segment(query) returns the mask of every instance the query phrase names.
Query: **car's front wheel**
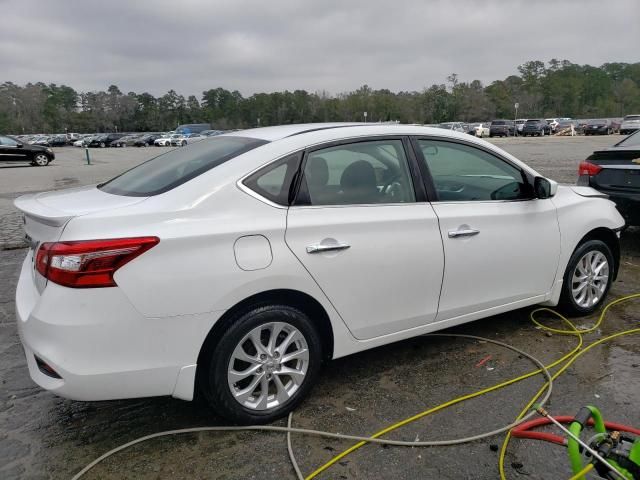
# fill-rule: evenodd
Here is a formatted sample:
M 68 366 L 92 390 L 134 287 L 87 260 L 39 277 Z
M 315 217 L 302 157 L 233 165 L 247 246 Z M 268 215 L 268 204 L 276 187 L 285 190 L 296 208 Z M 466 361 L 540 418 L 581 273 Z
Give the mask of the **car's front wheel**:
M 607 244 L 600 240 L 589 240 L 578 246 L 570 258 L 564 277 L 562 291 L 559 304 L 560 309 L 569 315 L 576 316 L 587 315 L 593 312 L 602 304 L 608 293 L 613 279 L 615 266 L 611 250 Z
M 310 318 L 303 311 L 284 305 L 271 305 L 255 308 L 233 319 L 220 340 L 208 354 L 199 376 L 200 384 L 206 398 L 215 410 L 232 421 L 243 424 L 259 424 L 271 422 L 287 414 L 297 406 L 311 388 L 319 372 L 322 356 L 322 346 L 320 338 Z
M 50 161 L 48 156 L 44 154 L 37 154 L 34 158 L 32 163 L 37 166 L 46 166 L 48 165 Z

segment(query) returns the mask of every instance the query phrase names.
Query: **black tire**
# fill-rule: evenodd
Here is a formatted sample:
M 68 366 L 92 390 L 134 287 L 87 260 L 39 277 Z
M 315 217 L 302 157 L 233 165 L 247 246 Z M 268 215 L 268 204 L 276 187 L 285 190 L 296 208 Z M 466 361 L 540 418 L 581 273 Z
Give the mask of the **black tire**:
M 311 389 L 319 373 L 323 356 L 321 339 L 311 320 L 304 312 L 286 305 L 268 305 L 254 308 L 229 319 L 223 335 L 213 348 L 206 348 L 203 362 L 198 373 L 198 382 L 204 396 L 215 411 L 224 417 L 238 424 L 263 424 L 272 422 L 284 416 L 297 407 Z M 255 328 L 271 322 L 285 322 L 296 328 L 302 335 L 306 341 L 309 353 L 309 362 L 306 375 L 300 386 L 284 404 L 264 410 L 254 410 L 241 405 L 233 396 L 227 378 L 229 364 L 234 350 L 243 337 Z
M 582 316 L 590 314 L 597 310 L 605 300 L 610 289 L 615 273 L 615 268 L 614 258 L 610 248 L 604 241 L 594 239 L 586 241 L 578 246 L 573 253 L 568 263 L 563 279 L 563 283 L 562 290 L 558 307 L 561 312 L 568 316 Z M 609 267 L 609 274 L 607 284 L 603 294 L 597 303 L 589 307 L 583 307 L 577 304 L 572 295 L 572 277 L 580 259 L 590 251 L 599 251 L 606 257 Z

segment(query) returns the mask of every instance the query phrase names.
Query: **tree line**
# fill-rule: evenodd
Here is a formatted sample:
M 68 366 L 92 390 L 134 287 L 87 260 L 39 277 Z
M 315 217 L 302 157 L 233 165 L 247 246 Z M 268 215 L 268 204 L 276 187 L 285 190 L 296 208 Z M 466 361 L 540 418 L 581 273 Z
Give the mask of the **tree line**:
M 0 132 L 8 133 L 146 131 L 166 131 L 184 123 L 211 123 L 213 128 L 226 129 L 294 123 L 340 121 L 363 121 L 365 111 L 369 122 L 390 121 L 426 124 L 448 121 L 485 121 L 497 118 L 515 118 L 514 103 L 519 103 L 518 116 L 526 118 L 560 116 L 577 118 L 617 117 L 630 113 L 640 113 L 640 63 L 606 63 L 598 67 L 553 59 L 547 63 L 540 61 L 530 61 L 518 66 L 518 74 L 485 85 L 479 80 L 464 82 L 455 73 L 448 76 L 446 82 L 414 91 L 393 92 L 387 89 L 375 90 L 365 85 L 354 91 L 333 95 L 326 92 L 309 92 L 301 90 L 254 94 L 246 97 L 236 90 L 217 88 L 204 91 L 199 99 L 195 95 L 183 96 L 172 89 L 158 98 L 149 93 L 123 92 L 114 84 L 105 91 L 78 92 L 68 85 L 47 84 L 40 82 L 23 85 L 7 82 L 0 85 Z

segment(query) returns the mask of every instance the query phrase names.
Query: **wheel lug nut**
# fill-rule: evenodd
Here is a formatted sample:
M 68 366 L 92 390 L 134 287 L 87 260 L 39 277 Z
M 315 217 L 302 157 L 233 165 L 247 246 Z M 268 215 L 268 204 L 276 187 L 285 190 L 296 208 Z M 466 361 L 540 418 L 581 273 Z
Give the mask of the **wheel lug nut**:
M 259 374 L 263 372 L 263 371 L 262 367 L 259 367 L 256 371 L 256 373 L 260 373 Z
M 279 352 L 276 351 L 274 354 L 274 358 L 279 358 L 280 356 Z
M 261 354 L 260 356 L 260 360 L 266 360 L 267 356 L 265 354 Z

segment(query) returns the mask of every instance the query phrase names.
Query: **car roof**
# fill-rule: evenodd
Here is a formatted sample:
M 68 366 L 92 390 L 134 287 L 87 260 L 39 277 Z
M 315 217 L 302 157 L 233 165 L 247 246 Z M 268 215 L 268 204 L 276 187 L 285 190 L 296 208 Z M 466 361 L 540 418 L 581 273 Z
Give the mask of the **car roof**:
M 336 122 L 334 123 L 319 123 L 297 124 L 264 127 L 241 130 L 224 134 L 230 136 L 237 136 L 248 137 L 270 141 L 274 141 L 291 136 L 314 131 L 365 125 L 389 125 L 387 124 L 372 124 L 349 122 Z

